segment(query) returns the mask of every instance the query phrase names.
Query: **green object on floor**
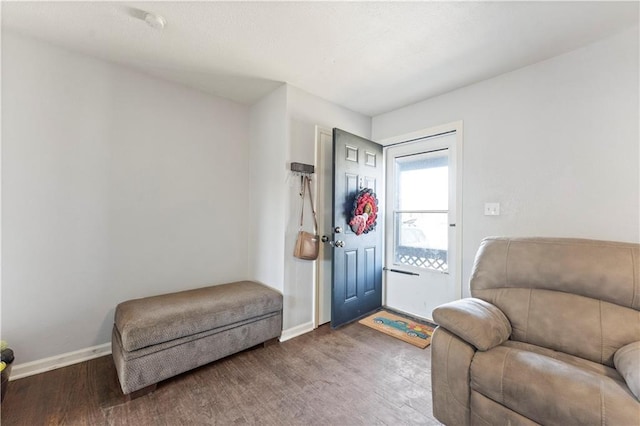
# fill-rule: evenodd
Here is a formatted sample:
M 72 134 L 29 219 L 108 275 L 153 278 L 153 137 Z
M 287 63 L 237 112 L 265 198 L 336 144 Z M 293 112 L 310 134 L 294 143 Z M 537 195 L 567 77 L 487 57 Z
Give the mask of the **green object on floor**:
M 7 390 L 11 369 L 12 362 L 14 361 L 14 354 L 13 350 L 7 347 L 7 343 L 3 340 L 0 344 L 0 381 L 1 385 L 0 390 L 0 402 L 5 398 Z

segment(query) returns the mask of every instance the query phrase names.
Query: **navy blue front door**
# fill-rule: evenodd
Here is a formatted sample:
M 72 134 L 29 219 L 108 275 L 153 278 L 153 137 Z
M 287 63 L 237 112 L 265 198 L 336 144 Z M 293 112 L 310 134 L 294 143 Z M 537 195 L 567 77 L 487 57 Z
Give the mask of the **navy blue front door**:
M 382 155 L 382 146 L 371 141 L 338 129 L 333 129 L 334 177 L 333 204 L 333 216 L 334 238 L 332 282 L 332 307 L 331 326 L 335 328 L 359 318 L 379 308 L 382 301 L 382 246 L 383 205 L 379 203 L 375 227 L 367 232 L 359 235 L 350 228 L 350 222 L 355 198 L 362 189 L 369 189 L 377 195 L 382 189 L 383 166 Z

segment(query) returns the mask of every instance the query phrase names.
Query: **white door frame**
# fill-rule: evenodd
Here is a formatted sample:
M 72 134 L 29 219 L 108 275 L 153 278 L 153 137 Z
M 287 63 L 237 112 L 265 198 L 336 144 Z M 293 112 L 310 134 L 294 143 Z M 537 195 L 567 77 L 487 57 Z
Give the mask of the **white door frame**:
M 463 165 L 463 120 L 453 122 L 408 133 L 384 139 L 377 142 L 386 147 L 390 145 L 431 137 L 450 132 L 455 131 L 456 137 L 455 146 L 449 148 L 455 150 L 456 168 L 456 191 L 455 200 L 456 204 L 455 221 L 456 230 L 455 232 L 456 238 L 455 242 L 456 246 L 455 265 L 455 286 L 456 296 L 458 299 L 462 298 L 462 234 L 463 232 L 462 219 Z M 386 273 L 383 277 L 383 296 L 387 293 Z M 385 234 L 385 248 L 388 235 Z M 385 182 L 385 192 L 386 190 L 386 180 Z
M 322 143 L 321 139 L 322 135 L 328 136 L 332 143 L 333 133 L 332 129 L 319 126 L 315 126 L 315 177 L 314 181 L 316 197 L 316 206 L 318 226 L 318 233 L 322 236 L 327 226 L 333 225 L 327 222 L 325 218 L 327 211 L 332 211 L 332 205 L 324 205 L 323 201 L 327 198 L 327 190 L 332 197 L 332 187 L 322 176 L 325 168 L 328 167 L 332 176 L 333 164 L 332 160 L 328 165 L 323 162 L 325 148 Z M 327 306 L 321 306 L 322 303 L 329 303 L 329 320 L 330 322 L 331 302 L 331 298 L 325 299 L 320 297 L 320 293 L 327 277 L 331 280 L 331 263 L 327 266 L 326 262 L 323 262 L 325 252 L 331 249 L 329 245 L 325 243 L 321 243 L 318 259 L 315 263 L 316 265 L 316 273 L 313 292 L 313 329 L 319 327 L 321 318 L 321 313 L 323 309 L 327 309 Z

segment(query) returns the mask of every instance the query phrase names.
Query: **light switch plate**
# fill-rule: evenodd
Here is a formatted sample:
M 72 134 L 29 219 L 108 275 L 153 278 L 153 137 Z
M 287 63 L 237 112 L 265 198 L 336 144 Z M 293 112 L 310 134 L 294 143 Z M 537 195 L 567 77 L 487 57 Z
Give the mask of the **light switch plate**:
M 484 210 L 484 215 L 491 216 L 496 216 L 500 215 L 500 204 L 496 202 L 492 202 L 490 203 L 485 203 Z

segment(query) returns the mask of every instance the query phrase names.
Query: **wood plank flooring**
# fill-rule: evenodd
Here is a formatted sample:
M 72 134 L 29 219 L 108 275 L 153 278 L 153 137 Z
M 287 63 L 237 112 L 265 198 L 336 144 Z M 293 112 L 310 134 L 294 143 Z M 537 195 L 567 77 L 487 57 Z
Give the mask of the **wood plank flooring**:
M 253 348 L 159 383 L 156 391 L 127 403 L 121 392 L 111 357 L 104 357 L 10 382 L 7 394 L 1 408 L 2 425 L 208 425 L 252 424 L 271 425 L 440 425 L 432 416 L 429 348 L 423 350 L 359 324 L 355 323 L 333 331 L 326 325 L 312 332 L 280 344 Z

